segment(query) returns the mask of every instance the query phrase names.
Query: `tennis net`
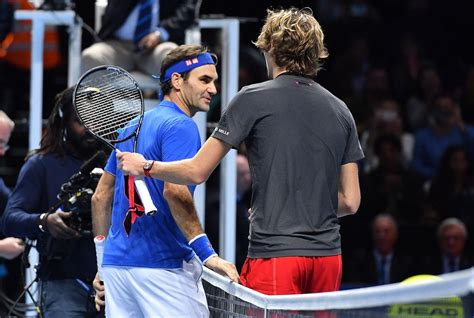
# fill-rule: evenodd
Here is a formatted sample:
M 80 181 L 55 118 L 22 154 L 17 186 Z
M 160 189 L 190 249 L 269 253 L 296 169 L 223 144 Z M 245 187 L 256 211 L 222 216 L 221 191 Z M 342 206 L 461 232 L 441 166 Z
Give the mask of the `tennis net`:
M 203 275 L 205 288 L 211 317 L 306 317 L 336 318 L 366 317 L 441 318 L 447 317 L 454 318 L 474 318 L 474 267 L 466 270 L 439 276 L 433 279 L 407 284 L 393 284 L 327 293 L 277 296 L 268 296 L 231 282 L 230 280 L 206 268 Z

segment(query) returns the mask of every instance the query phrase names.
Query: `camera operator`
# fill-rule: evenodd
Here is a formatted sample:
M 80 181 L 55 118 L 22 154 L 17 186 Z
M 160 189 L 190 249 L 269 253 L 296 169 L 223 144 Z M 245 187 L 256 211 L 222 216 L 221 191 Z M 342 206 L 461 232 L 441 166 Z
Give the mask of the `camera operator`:
M 74 218 L 76 213 L 90 214 L 90 201 L 88 211 L 67 211 L 67 204 L 61 208 L 50 211 L 58 202 L 58 194 L 63 195 L 64 187 L 74 174 L 78 172 L 82 164 L 97 151 L 97 145 L 94 139 L 78 121 L 72 102 L 74 86 L 58 94 L 39 148 L 29 155 L 20 172 L 17 183 L 9 199 L 5 213 L 2 219 L 2 230 L 9 236 L 37 238 L 37 247 L 40 257 L 40 263 L 37 273 L 40 285 L 40 307 L 42 317 L 94 317 L 98 313 L 94 310 L 92 281 L 97 270 L 94 244 L 91 236 L 84 235 L 73 227 L 70 222 Z

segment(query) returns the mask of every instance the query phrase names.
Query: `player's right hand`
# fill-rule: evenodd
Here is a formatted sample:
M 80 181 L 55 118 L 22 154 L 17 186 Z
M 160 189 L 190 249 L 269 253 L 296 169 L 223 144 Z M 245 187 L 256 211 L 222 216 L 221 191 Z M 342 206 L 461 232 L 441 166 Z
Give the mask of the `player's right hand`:
M 101 307 L 101 306 L 105 306 L 105 288 L 103 283 L 100 278 L 98 271 L 93 281 L 93 287 L 95 291 L 95 306 L 97 311 L 100 311 Z
M 59 208 L 56 212 L 49 214 L 46 219 L 47 227 L 48 232 L 55 238 L 62 239 L 69 239 L 78 238 L 82 235 L 77 231 L 73 229 L 66 225 L 64 221 L 72 216 L 72 212 L 64 212 Z
M 146 160 L 142 154 L 136 153 L 116 151 L 117 167 L 122 171 L 124 175 L 143 176 L 144 172 L 143 167 L 146 162 Z
M 235 266 L 235 265 L 223 259 L 218 256 L 215 256 L 208 259 L 204 265 L 214 271 L 222 275 L 227 276 L 233 281 L 236 283 L 239 283 L 239 275 Z

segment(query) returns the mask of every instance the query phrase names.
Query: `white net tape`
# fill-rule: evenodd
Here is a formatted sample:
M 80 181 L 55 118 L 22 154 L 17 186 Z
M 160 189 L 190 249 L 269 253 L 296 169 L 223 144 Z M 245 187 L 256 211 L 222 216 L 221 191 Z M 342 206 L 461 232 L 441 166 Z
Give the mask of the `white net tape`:
M 417 303 L 446 299 L 455 296 L 462 297 L 474 293 L 474 268 L 439 276 L 441 279 L 410 284 L 395 284 L 326 293 L 280 296 L 268 296 L 234 283 L 222 276 L 205 268 L 203 275 L 210 308 L 214 298 L 222 303 L 214 309 L 218 312 L 227 311 L 226 315 L 217 315 L 224 317 L 249 317 L 253 316 L 251 308 L 259 308 L 264 310 L 291 311 L 345 310 L 363 308 L 380 307 L 398 304 Z M 227 304 L 223 308 L 222 302 Z

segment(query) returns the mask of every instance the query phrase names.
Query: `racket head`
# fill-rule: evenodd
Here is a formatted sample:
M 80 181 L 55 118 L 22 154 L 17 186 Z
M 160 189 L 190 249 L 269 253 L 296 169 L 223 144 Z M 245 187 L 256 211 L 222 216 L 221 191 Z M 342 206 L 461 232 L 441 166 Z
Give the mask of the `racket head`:
M 143 95 L 135 79 L 125 69 L 112 65 L 103 65 L 91 69 L 82 75 L 75 87 L 73 95 L 73 103 L 78 118 L 81 124 L 91 133 L 112 148 L 115 148 L 115 144 L 129 139 L 134 136 L 137 136 L 143 119 L 144 109 Z

